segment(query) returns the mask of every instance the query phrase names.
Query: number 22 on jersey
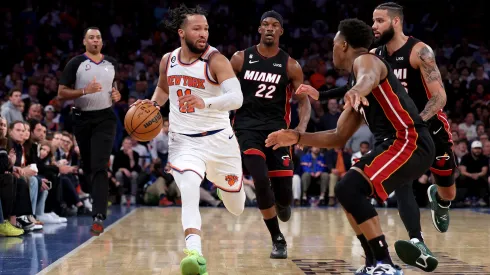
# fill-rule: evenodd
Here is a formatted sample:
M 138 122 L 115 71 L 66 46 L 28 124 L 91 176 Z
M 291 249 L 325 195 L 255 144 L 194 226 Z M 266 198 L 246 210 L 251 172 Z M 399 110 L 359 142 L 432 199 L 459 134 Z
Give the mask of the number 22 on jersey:
M 256 92 L 255 96 L 258 97 L 271 99 L 272 97 L 273 99 L 273 95 L 272 95 L 275 91 L 276 90 L 276 86 L 275 85 L 271 85 L 267 86 L 266 84 L 261 84 L 258 86 L 258 90 Z M 264 96 L 265 89 L 266 90 L 268 90 L 265 94 Z
M 194 107 L 189 107 L 184 104 L 184 102 L 179 102 L 179 111 L 182 113 L 194 113 L 195 111 Z M 186 89 L 183 93 L 182 89 L 178 89 L 180 90 L 177 90 L 177 96 L 180 98 L 185 95 L 190 95 L 191 93 L 191 89 Z

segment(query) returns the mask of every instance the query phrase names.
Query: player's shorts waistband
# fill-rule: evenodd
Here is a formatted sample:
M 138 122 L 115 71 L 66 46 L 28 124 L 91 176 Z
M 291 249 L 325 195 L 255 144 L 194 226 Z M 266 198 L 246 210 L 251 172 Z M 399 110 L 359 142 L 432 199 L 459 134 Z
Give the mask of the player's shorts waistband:
M 198 137 L 209 136 L 220 132 L 225 129 L 220 129 L 218 130 L 207 131 L 205 132 L 194 134 L 187 134 L 177 133 L 183 135 L 190 137 Z

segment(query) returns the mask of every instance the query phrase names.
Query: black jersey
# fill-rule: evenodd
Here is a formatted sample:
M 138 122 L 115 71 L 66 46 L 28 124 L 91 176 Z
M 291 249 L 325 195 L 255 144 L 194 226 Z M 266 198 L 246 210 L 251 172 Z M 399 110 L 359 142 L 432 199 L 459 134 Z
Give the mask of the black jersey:
M 379 82 L 381 83 L 366 97 L 369 102 L 369 106 L 365 106 L 361 107 L 360 111 L 371 131 L 375 136 L 377 143 L 389 138 L 406 139 L 415 138 L 419 131 L 427 127 L 421 118 L 413 100 L 408 95 L 404 87 L 395 75 L 387 62 L 378 56 L 387 67 L 388 71 L 387 77 Z M 353 71 L 349 79 L 349 85 L 354 86 L 356 81 Z
M 420 70 L 412 67 L 410 63 L 410 57 L 413 47 L 421 40 L 419 40 L 410 36 L 405 44 L 391 55 L 387 53 L 386 45 L 378 47 L 376 50 L 376 54 L 383 57 L 390 65 L 395 75 L 400 81 L 405 88 L 407 92 L 416 104 L 417 108 L 420 112 L 424 109 L 430 97 L 430 93 L 426 89 Z
M 395 76 L 399 79 L 414 102 L 419 112 L 423 111 L 431 96 L 431 95 L 427 88 L 420 70 L 412 67 L 410 63 L 410 56 L 414 46 L 421 41 L 415 38 L 410 36 L 405 44 L 391 55 L 389 55 L 385 46 L 381 46 L 376 49 L 376 54 L 383 57 L 388 62 L 392 68 Z M 430 121 L 430 129 L 433 136 L 437 135 L 438 137 L 437 142 L 448 142 L 452 144 L 452 138 L 449 124 L 445 113 L 441 109 Z
M 243 129 L 262 130 L 276 130 L 288 128 L 290 121 L 290 101 L 292 94 L 289 84 L 289 80 L 287 72 L 287 67 L 289 56 L 287 53 L 280 49 L 277 55 L 267 58 L 258 53 L 257 46 L 252 46 L 244 51 L 244 61 L 241 72 L 238 74 L 244 99 L 242 107 L 236 111 L 233 124 L 233 128 L 237 130 Z

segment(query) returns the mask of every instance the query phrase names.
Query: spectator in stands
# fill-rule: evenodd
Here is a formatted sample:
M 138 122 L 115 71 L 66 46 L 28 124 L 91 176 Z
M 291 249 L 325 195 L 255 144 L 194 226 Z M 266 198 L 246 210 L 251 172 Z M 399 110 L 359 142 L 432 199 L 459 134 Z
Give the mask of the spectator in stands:
M 484 199 L 488 192 L 488 180 L 487 182 L 488 165 L 489 161 L 487 157 L 482 154 L 482 145 L 480 141 L 473 141 L 471 145 L 471 152 L 463 156 L 459 167 L 461 174 L 458 189 L 460 188 L 466 199 L 465 204 L 475 206 L 477 205 L 482 206 L 486 206 L 487 204 Z
M 15 216 L 10 220 L 4 220 L 4 217 L 10 218 L 13 214 L 13 210 L 16 193 L 14 182 L 14 178 L 12 174 L 7 174 L 12 164 L 12 159 L 10 159 L 16 155 L 10 156 L 7 151 L 6 124 L 6 120 L 0 116 L 0 236 L 19 236 L 25 233 L 23 230 L 16 227 L 15 226 Z M 12 219 L 14 223 L 11 223 Z
M 113 164 L 113 171 L 115 172 L 115 176 L 118 182 L 122 183 L 126 190 L 125 194 L 126 200 L 123 200 L 123 202 L 129 202 L 132 204 L 136 204 L 136 198 L 138 185 L 137 184 L 138 173 L 141 172 L 141 168 L 139 165 L 139 154 L 133 150 L 132 142 L 130 137 L 126 137 L 123 141 L 122 148 L 119 152 L 115 154 Z
M 328 203 L 330 207 L 336 204 L 336 200 L 334 191 L 336 183 L 341 180 L 346 173 L 351 167 L 351 154 L 342 149 L 330 149 L 325 154 L 326 165 L 331 169 L 329 180 L 329 201 Z
M 362 149 L 360 147 L 363 142 L 367 142 L 368 146 L 373 145 L 375 141 L 374 136 L 369 129 L 369 128 L 366 124 L 362 124 L 359 128 L 354 134 L 347 142 L 345 146 L 345 147 L 351 154 L 354 153 L 358 152 Z M 368 149 L 372 149 L 369 146 Z
M 13 123 L 15 121 L 24 121 L 22 111 L 19 111 L 20 105 L 24 103 L 21 99 L 21 91 L 18 89 L 13 89 L 8 93 L 9 100 L 1 106 L 1 116 L 7 120 L 7 124 L 9 125 Z
M 321 130 L 328 130 L 335 129 L 337 125 L 337 122 L 340 116 L 339 106 L 337 100 L 335 99 L 330 99 L 328 102 L 328 112 L 326 112 L 321 118 L 320 116 L 320 121 L 318 126 L 320 131 Z
M 352 155 L 351 160 L 351 165 L 354 165 L 359 159 L 370 151 L 370 143 L 367 141 L 363 141 L 360 143 L 359 150 Z
M 302 179 L 303 201 L 306 202 L 307 200 L 307 193 L 311 183 L 313 182 L 320 185 L 320 202 L 324 203 L 325 199 L 325 194 L 327 190 L 328 186 L 329 175 L 328 173 L 329 171 L 323 154 L 320 154 L 320 148 L 312 147 L 308 153 L 304 155 L 301 159 L 301 164 L 303 173 L 301 177 Z
M 474 114 L 470 112 L 471 113 L 466 114 L 466 116 L 463 123 L 462 123 L 458 125 L 459 129 L 463 131 L 466 136 L 467 139 L 471 141 L 475 139 L 477 136 L 476 127 L 474 123 L 475 122 L 474 115 Z
M 44 108 L 45 116 L 44 121 L 43 121 L 49 131 L 51 131 L 55 132 L 59 131 L 59 124 L 56 120 L 55 115 L 55 110 L 53 106 L 49 105 Z
M 32 103 L 34 104 L 31 104 L 28 110 L 28 112 L 26 116 L 26 120 L 35 119 L 41 121 L 43 117 L 42 111 L 42 107 L 41 105 L 37 103 Z

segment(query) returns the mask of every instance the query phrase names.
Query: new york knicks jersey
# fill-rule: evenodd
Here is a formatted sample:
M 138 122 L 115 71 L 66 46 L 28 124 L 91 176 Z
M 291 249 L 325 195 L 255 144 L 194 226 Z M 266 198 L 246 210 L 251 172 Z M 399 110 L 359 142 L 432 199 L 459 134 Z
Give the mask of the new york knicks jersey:
M 204 99 L 222 95 L 222 91 L 218 82 L 212 78 L 209 68 L 208 62 L 211 55 L 218 52 L 217 49 L 208 45 L 201 57 L 190 63 L 185 63 L 180 60 L 180 48 L 173 51 L 170 55 L 167 62 L 167 81 L 169 88 L 169 103 L 170 107 L 169 122 L 169 131 L 184 134 L 195 134 L 230 127 L 229 113 L 225 111 L 206 109 L 189 108 L 182 102 L 178 102 L 180 97 L 191 94 L 196 95 Z

